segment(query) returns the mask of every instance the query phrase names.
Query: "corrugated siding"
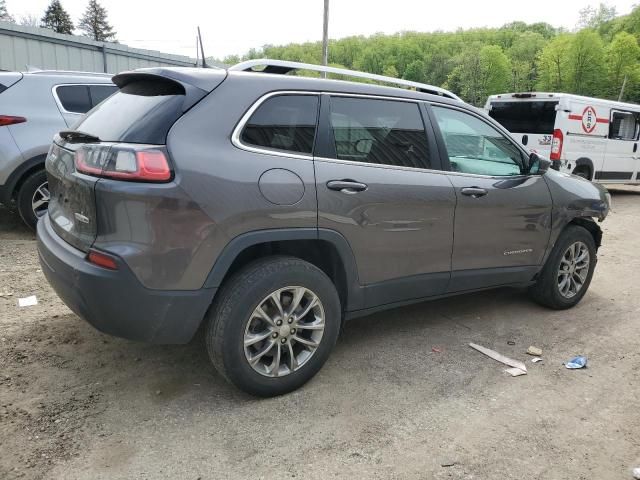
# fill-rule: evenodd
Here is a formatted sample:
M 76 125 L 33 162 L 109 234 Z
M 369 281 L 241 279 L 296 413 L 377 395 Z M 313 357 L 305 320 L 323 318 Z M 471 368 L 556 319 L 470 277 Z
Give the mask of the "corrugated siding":
M 20 26 L 5 22 L 0 22 L 0 70 L 25 71 L 29 67 L 44 69 L 101 72 L 105 72 L 105 56 L 106 58 L 106 72 L 112 73 L 146 67 L 161 66 L 194 66 L 195 59 L 183 56 L 162 53 L 155 51 L 130 48 L 125 45 L 106 42 L 98 42 L 79 36 L 57 34 L 47 29 Z

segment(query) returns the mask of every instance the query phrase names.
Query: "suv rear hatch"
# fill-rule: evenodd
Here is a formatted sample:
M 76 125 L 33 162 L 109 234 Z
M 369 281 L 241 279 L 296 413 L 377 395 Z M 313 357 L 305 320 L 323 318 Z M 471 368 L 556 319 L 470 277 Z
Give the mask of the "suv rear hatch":
M 87 253 L 97 236 L 96 200 L 95 187 L 99 181 L 122 181 L 152 183 L 166 183 L 174 180 L 173 168 L 165 147 L 168 131 L 176 120 L 224 80 L 226 71 L 209 71 L 206 75 L 194 69 L 170 69 L 154 68 L 119 74 L 112 79 L 120 90 L 87 114 L 74 130 L 61 132 L 55 138 L 46 161 L 50 192 L 49 215 L 53 229 L 68 243 Z

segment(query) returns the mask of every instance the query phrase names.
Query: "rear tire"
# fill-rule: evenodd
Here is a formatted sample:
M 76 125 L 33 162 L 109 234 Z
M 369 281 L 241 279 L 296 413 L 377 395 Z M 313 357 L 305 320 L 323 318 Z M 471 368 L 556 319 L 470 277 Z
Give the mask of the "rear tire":
M 560 235 L 541 272 L 536 284 L 530 288 L 530 295 L 538 303 L 549 308 L 561 310 L 573 307 L 580 301 L 587 291 L 591 281 L 597 260 L 595 243 L 593 237 L 585 228 L 575 225 L 569 225 Z
M 277 256 L 253 262 L 236 273 L 222 286 L 207 316 L 206 344 L 211 361 L 221 375 L 242 390 L 256 396 L 269 397 L 288 393 L 300 387 L 314 376 L 324 364 L 337 340 L 341 321 L 340 301 L 336 289 L 327 275 L 312 264 L 293 257 Z
M 47 172 L 43 169 L 30 174 L 21 185 L 17 193 L 16 201 L 19 214 L 26 225 L 35 230 L 38 219 L 46 213 L 49 199 Z

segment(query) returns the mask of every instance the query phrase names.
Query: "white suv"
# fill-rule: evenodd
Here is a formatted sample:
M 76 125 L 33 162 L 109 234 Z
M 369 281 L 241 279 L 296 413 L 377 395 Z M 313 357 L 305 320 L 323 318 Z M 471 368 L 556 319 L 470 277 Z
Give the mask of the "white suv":
M 11 72 L 0 72 L 0 202 L 6 205 L 15 202 L 21 216 L 27 225 L 34 228 L 38 218 L 46 212 L 49 195 L 44 163 L 52 138 L 56 132 L 70 128 L 86 113 L 118 89 L 111 82 L 111 75 L 84 72 L 36 71 L 27 73 Z

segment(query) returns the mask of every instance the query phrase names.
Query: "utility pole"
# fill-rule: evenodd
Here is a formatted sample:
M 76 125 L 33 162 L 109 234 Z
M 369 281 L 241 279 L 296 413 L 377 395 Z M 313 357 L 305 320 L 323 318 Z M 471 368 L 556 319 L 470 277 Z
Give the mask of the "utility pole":
M 329 7 L 329 0 L 324 0 L 324 11 L 323 30 L 322 61 L 323 66 L 328 66 L 328 29 Z M 326 72 L 322 72 L 322 78 L 326 78 Z
M 627 80 L 627 75 L 625 74 L 622 86 L 619 94 L 618 99 L 619 102 L 622 101 Z

